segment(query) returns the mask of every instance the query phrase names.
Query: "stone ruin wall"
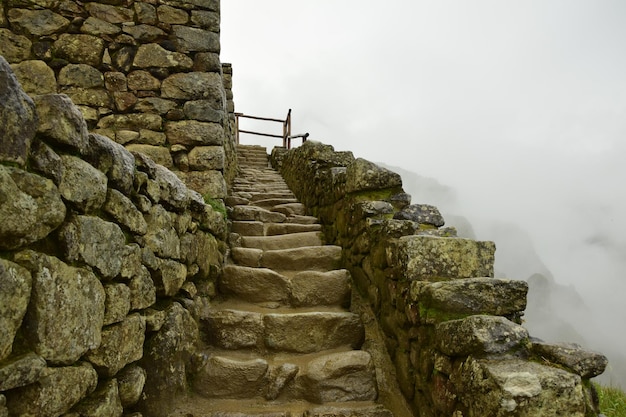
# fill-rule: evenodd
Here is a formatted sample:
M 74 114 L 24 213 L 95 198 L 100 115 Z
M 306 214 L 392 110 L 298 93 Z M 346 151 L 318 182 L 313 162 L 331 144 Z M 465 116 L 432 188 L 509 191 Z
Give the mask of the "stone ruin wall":
M 330 146 L 310 141 L 288 152 L 276 147 L 272 153 L 272 162 L 310 213 L 321 218 L 327 243 L 342 245 L 345 266 L 351 273 L 354 285 L 369 306 L 382 331 L 382 339 L 391 360 L 390 369 L 376 369 L 387 374 L 386 379 L 396 378 L 406 401 L 417 417 L 531 416 L 536 417 L 562 415 L 582 417 L 598 416 L 597 399 L 589 379 L 602 373 L 608 362 L 603 355 L 570 344 L 551 344 L 532 338 L 521 324 L 526 304 L 527 282 L 493 278 L 495 243 L 458 238 L 454 228 L 444 227 L 444 220 L 436 207 L 424 204 L 411 204 L 411 196 L 403 192 L 400 176 L 363 159 L 355 159 L 351 152 L 337 152 Z
M 1 0 L 0 9 L 0 65 L 0 323 L 0 417 L 19 415 L 164 415 L 176 396 L 186 392 L 186 372 L 200 333 L 195 320 L 215 294 L 215 281 L 221 270 L 226 249 L 227 228 L 222 200 L 237 168 L 233 139 L 232 69 L 219 61 L 219 0 L 167 0 L 84 2 L 69 0 Z

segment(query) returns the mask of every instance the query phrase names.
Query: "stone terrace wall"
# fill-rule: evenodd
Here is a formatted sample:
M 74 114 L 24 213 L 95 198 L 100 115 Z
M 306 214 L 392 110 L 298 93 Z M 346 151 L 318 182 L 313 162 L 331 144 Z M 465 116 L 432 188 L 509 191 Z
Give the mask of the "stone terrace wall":
M 597 402 L 589 378 L 602 373 L 607 363 L 605 356 L 571 345 L 555 345 L 532 339 L 520 324 L 526 304 L 527 283 L 493 278 L 494 243 L 455 238 L 455 229 L 442 227 L 445 222 L 436 207 L 422 204 L 410 204 L 411 197 L 403 191 L 400 176 L 363 159 L 355 159 L 350 152 L 335 152 L 332 147 L 310 141 L 290 151 L 278 148 L 272 152 L 272 162 L 281 172 L 290 187 L 311 213 L 321 219 L 328 243 L 342 245 L 345 266 L 350 270 L 356 287 L 369 302 L 380 326 L 403 394 L 418 417 L 546 416 L 594 416 L 598 415 Z
M 186 375 L 199 334 L 195 320 L 215 291 L 215 281 L 224 261 L 226 229 L 225 214 L 206 204 L 200 194 L 186 187 L 176 175 L 139 152 L 132 152 L 107 137 L 88 132 L 88 126 L 80 110 L 63 94 L 25 95 L 5 58 L 0 57 L 0 262 L 0 416 L 57 416 L 61 415 L 118 416 L 140 410 L 148 416 L 164 416 L 175 397 L 186 392 Z
M 65 93 L 78 106 L 90 130 L 108 137 L 132 151 L 139 151 L 149 156 L 156 162 L 176 172 L 183 181 L 196 191 L 214 198 L 225 198 L 227 191 L 227 180 L 233 177 L 236 155 L 228 140 L 232 125 L 229 121 L 228 108 L 232 108 L 232 94 L 227 99 L 223 85 L 230 84 L 232 72 L 223 80 L 220 59 L 220 27 L 219 0 L 110 0 L 99 2 L 68 0 L 2 0 L 0 4 L 0 54 L 9 62 L 26 92 L 31 95 L 55 93 Z

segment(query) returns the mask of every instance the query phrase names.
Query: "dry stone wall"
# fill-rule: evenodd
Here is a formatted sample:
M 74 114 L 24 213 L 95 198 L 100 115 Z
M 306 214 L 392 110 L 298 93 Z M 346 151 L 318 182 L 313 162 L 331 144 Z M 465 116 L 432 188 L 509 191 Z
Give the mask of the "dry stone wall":
M 209 206 L 201 194 L 187 187 L 176 174 L 144 155 L 98 133 L 90 132 L 83 112 L 65 94 L 26 94 L 8 62 L 0 56 L 0 235 L 0 416 L 57 416 L 62 415 L 119 416 L 123 414 L 164 416 L 176 397 L 187 392 L 186 378 L 198 337 L 197 319 L 215 292 L 215 282 L 224 262 L 226 227 L 225 212 L 214 202 Z M 8 13 L 10 20 L 22 14 Z
M 400 176 L 363 159 L 355 159 L 351 152 L 335 152 L 331 146 L 309 141 L 289 151 L 276 147 L 272 153 L 272 162 L 310 213 L 321 219 L 327 242 L 343 246 L 343 262 L 350 271 L 356 287 L 369 303 L 384 335 L 384 342 L 393 364 L 391 370 L 377 369 L 396 377 L 403 395 L 417 417 L 531 416 L 536 417 L 562 415 L 584 417 L 598 415 L 597 400 L 589 379 L 603 372 L 608 362 L 603 355 L 588 351 L 576 345 L 545 343 L 531 337 L 521 324 L 526 302 L 527 286 L 526 282 L 493 278 L 495 243 L 457 238 L 454 228 L 444 228 L 444 220 L 436 207 L 425 204 L 411 204 L 411 197 L 403 191 Z

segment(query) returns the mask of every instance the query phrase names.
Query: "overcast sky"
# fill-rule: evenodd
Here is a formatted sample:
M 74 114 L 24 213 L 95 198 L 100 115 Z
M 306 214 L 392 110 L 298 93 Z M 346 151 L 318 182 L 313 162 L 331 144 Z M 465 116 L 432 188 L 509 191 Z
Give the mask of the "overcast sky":
M 594 349 L 626 345 L 626 192 L 626 2 L 622 0 L 429 1 L 403 0 L 378 1 L 364 0 L 228 0 L 222 1 L 222 62 L 233 63 L 236 111 L 253 115 L 282 118 L 292 107 L 295 133 L 310 132 L 311 138 L 334 146 L 336 150 L 351 150 L 356 156 L 410 170 L 454 188 L 459 206 L 438 208 L 466 216 L 474 226 L 478 239 L 489 240 L 499 237 L 494 224 L 514 224 L 528 233 L 536 252 L 559 284 L 575 287 L 595 314 L 588 324 L 582 325 L 585 338 Z M 495 257 L 514 257 L 515 246 L 502 239 Z M 242 141 L 274 145 L 273 140 L 242 137 Z

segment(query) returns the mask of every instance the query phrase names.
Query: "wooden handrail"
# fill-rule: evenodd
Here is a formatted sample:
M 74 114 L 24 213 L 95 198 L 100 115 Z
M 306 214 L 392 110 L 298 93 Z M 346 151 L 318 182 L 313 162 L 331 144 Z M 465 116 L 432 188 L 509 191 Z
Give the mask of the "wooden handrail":
M 291 136 L 291 110 L 290 108 L 284 120 L 280 119 L 271 118 L 247 115 L 243 113 L 234 113 L 235 117 L 235 128 L 236 132 L 235 135 L 236 143 L 239 144 L 240 140 L 240 133 L 244 133 L 249 134 L 268 137 L 279 138 L 283 138 L 283 147 L 290 149 L 291 147 L 291 140 L 297 138 L 302 138 L 304 144 L 309 135 L 308 133 Z M 277 122 L 282 123 L 283 127 L 282 135 L 244 130 L 239 128 L 240 123 L 239 118 L 245 118 L 263 121 Z

